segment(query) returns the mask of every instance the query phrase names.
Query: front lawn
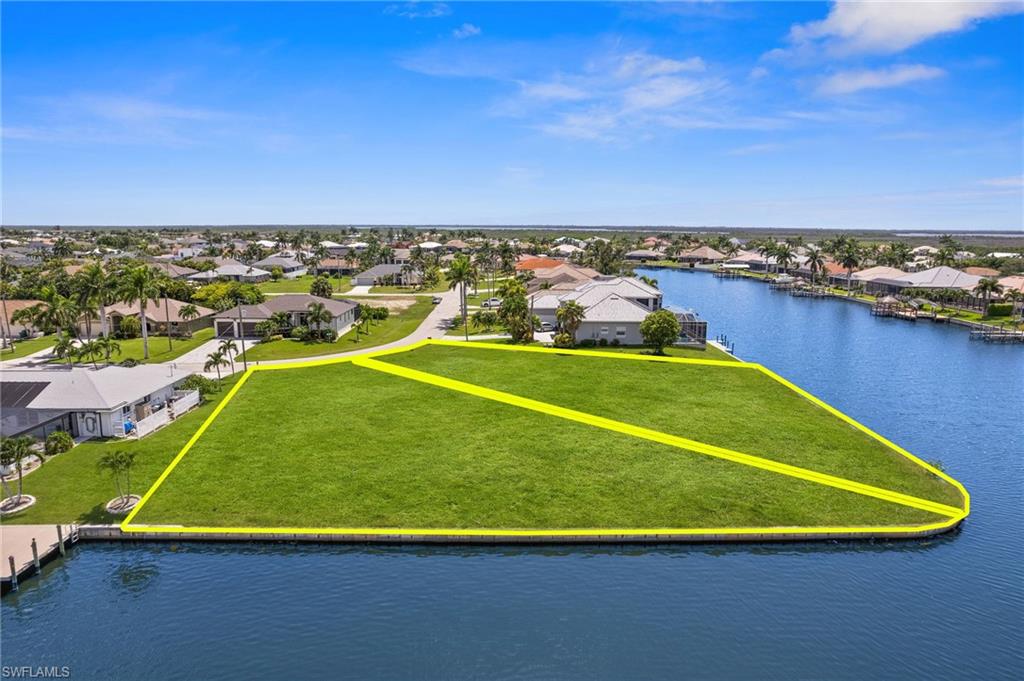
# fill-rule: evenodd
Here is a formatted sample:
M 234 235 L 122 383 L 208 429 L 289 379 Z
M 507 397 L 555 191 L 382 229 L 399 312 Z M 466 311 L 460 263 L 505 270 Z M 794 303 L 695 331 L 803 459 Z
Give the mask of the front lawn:
M 132 521 L 134 525 L 169 524 L 196 527 L 459 528 L 485 529 L 652 528 L 924 523 L 942 519 L 930 513 L 699 454 L 344 363 L 318 367 L 255 372 Z M 601 390 L 598 380 L 574 371 L 558 375 L 581 392 Z M 513 353 L 481 351 L 499 355 L 499 364 Z M 522 370 L 524 365 L 515 360 L 508 368 Z M 526 374 L 538 373 L 527 361 Z M 635 369 L 642 362 L 622 362 Z
M 443 273 L 442 273 L 436 286 L 424 288 L 409 286 L 373 286 L 368 291 L 372 293 L 389 293 L 412 294 L 421 294 L 440 293 L 448 290 L 448 283 Z
M 355 329 L 351 330 L 332 343 L 316 342 L 304 342 L 286 338 L 279 340 L 259 343 L 246 351 L 248 361 L 287 359 L 333 354 L 373 347 L 401 339 L 414 331 L 434 307 L 428 299 L 417 299 L 412 305 L 398 312 L 392 312 L 386 320 L 374 323 L 366 327 L 368 333 L 360 333 L 358 339 Z M 348 297 L 347 300 L 373 305 L 381 303 L 380 299 L 368 298 Z
M 316 276 L 308 274 L 292 279 L 283 278 L 277 281 L 268 281 L 258 284 L 258 288 L 265 293 L 269 294 L 284 293 L 309 293 L 311 285 Z M 334 276 L 329 279 L 334 293 L 344 293 L 352 289 L 349 276 L 339 278 Z
M 36 496 L 38 501 L 33 507 L 19 514 L 4 518 L 3 522 L 12 524 L 105 523 L 119 522 L 124 516 L 112 516 L 104 510 L 105 504 L 117 495 L 116 486 L 110 476 L 97 468 L 98 459 L 108 451 L 122 449 L 136 453 L 136 465 L 132 472 L 132 493 L 141 495 L 157 478 L 230 388 L 237 377 L 224 378 L 221 391 L 210 396 L 209 400 L 188 414 L 142 439 L 116 439 L 87 441 L 53 458 L 24 478 L 24 492 Z
M 115 339 L 119 346 L 119 352 L 111 354 L 111 363 L 118 363 L 130 358 L 143 363 L 160 363 L 172 361 L 210 340 L 214 338 L 214 329 L 210 327 L 196 331 L 192 337 L 172 337 L 169 348 L 167 336 L 150 335 L 148 339 L 150 359 L 144 359 L 143 342 L 142 338 L 124 339 Z M 81 364 L 91 364 L 89 360 L 81 359 L 74 362 Z M 97 364 L 105 363 L 105 358 L 97 357 Z M 58 363 L 66 360 L 55 359 L 51 362 Z
M 0 361 L 4 361 L 21 358 L 47 349 L 53 346 L 54 342 L 53 334 L 22 341 L 16 339 L 13 349 L 6 347 L 0 351 Z

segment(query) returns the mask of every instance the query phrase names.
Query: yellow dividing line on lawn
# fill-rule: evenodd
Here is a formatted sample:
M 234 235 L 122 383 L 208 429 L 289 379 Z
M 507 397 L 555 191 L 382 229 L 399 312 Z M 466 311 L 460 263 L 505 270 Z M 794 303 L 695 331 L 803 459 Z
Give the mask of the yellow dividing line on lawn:
M 738 463 L 837 488 L 950 517 L 964 517 L 964 510 L 913 496 L 750 455 L 649 429 L 515 395 L 364 357 L 358 357 L 351 360 L 354 365 L 375 370 L 413 380 L 558 417 Z

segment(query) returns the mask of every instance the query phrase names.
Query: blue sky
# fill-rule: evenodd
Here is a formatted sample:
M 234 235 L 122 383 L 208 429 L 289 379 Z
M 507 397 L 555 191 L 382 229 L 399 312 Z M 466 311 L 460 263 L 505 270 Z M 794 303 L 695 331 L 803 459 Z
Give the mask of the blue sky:
M 417 3 L 354 4 L 188 3 L 158 4 L 2 4 L 3 218 L 5 224 L 551 224 L 712 225 L 853 228 L 1024 230 L 1022 124 L 1024 109 L 1024 4 L 965 2 L 890 4 Z

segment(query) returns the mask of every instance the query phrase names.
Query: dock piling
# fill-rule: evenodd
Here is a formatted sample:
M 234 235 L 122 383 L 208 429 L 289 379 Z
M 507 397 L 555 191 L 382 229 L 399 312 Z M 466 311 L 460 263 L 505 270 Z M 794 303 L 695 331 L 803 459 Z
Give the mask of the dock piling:
M 14 556 L 10 554 L 9 559 L 11 585 L 12 591 L 18 591 L 18 579 Z
M 37 543 L 35 537 L 33 537 L 31 543 L 31 547 L 33 559 L 33 563 L 37 573 L 41 571 L 41 566 L 39 558 Z
M 57 531 L 58 543 L 58 548 L 60 553 L 62 557 L 66 555 L 66 549 L 63 536 L 62 527 L 59 525 L 56 526 Z

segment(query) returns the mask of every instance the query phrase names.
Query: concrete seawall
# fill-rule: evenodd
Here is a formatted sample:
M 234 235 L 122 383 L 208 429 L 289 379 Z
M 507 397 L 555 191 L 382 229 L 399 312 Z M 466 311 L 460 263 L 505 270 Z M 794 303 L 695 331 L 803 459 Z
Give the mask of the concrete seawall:
M 814 532 L 800 531 L 796 528 L 791 532 L 758 532 L 746 533 L 712 532 L 696 534 L 639 534 L 533 535 L 401 534 L 359 534 L 283 532 L 192 532 L 188 531 L 124 532 L 117 525 L 87 525 L 79 527 L 79 538 L 83 541 L 124 541 L 163 542 L 173 541 L 242 542 L 378 543 L 433 544 L 521 544 L 668 543 L 740 543 L 795 542 L 838 540 L 870 540 L 917 539 L 933 536 L 958 529 L 960 522 L 951 526 L 913 531 L 888 531 L 882 528 L 868 532 Z

